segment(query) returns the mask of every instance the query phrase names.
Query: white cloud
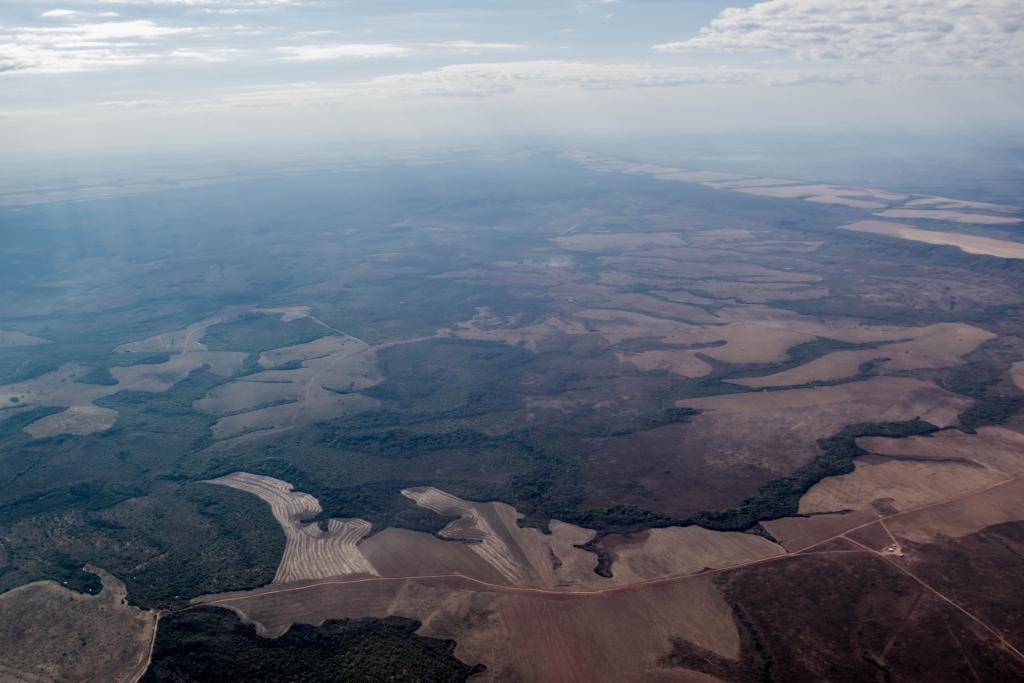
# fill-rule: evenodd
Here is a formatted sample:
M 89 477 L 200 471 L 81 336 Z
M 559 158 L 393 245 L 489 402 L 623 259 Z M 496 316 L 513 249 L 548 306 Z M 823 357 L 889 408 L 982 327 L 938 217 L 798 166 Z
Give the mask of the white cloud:
M 575 87 L 586 89 L 615 89 L 645 87 L 675 87 L 695 85 L 730 84 L 792 85 L 813 82 L 843 82 L 867 79 L 866 75 L 848 71 L 780 71 L 718 67 L 670 67 L 639 64 L 609 64 L 561 60 L 533 60 L 529 61 L 451 65 L 435 70 L 414 73 L 382 76 L 362 84 L 368 90 L 401 94 L 475 96 L 510 93 L 525 88 Z
M 527 49 L 526 45 L 514 43 L 479 42 L 470 40 L 456 40 L 440 43 L 433 43 L 428 46 L 435 47 L 446 48 L 459 51 L 476 52 L 490 50 L 516 50 Z
M 55 27 L 23 27 L 10 29 L 9 35 L 0 34 L 0 71 L 30 71 L 52 73 L 86 71 L 135 65 L 161 58 L 160 53 L 152 50 L 152 43 L 164 37 L 197 32 L 196 28 L 163 26 L 147 20 L 86 23 Z
M 41 13 L 40 16 L 46 18 L 67 18 L 83 14 L 80 10 L 62 9 L 53 9 Z
M 172 51 L 169 55 L 170 58 L 186 59 L 199 62 L 214 63 L 226 62 L 231 58 L 236 56 L 242 51 L 237 49 L 223 48 L 211 49 L 179 48 Z
M 171 35 L 195 32 L 195 28 L 162 26 L 148 20 L 135 20 L 131 21 L 114 21 L 76 25 L 65 27 L 30 27 L 16 28 L 12 30 L 15 42 L 31 45 L 48 45 L 62 47 L 98 46 L 108 42 L 130 40 L 146 40 Z
M 307 61 L 345 59 L 361 59 L 405 56 L 413 51 L 409 48 L 390 44 L 345 43 L 344 44 L 291 46 L 275 48 L 281 59 L 299 61 Z
M 802 59 L 897 64 L 910 66 L 983 67 L 1024 64 L 1024 3 L 1019 0 L 767 0 L 746 8 L 728 8 L 695 36 L 681 41 L 655 45 L 653 49 L 665 52 L 685 52 L 701 50 L 723 52 L 763 51 L 790 54 Z

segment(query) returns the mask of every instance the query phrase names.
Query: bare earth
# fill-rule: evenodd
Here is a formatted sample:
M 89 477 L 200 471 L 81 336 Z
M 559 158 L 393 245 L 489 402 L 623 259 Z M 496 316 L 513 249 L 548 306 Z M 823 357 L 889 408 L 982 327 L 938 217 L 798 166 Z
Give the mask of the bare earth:
M 377 575 L 376 571 L 359 550 L 357 544 L 370 530 L 370 523 L 360 519 L 329 519 L 326 530 L 321 529 L 317 523 L 308 521 L 321 512 L 322 508 L 316 498 L 306 494 L 293 492 L 291 484 L 269 477 L 240 472 L 206 482 L 226 486 L 253 494 L 268 503 L 276 520 L 280 523 L 286 537 L 285 550 L 274 579 L 276 583 L 345 575 Z
M 889 218 L 916 218 L 949 221 L 963 223 L 997 225 L 1013 224 L 1020 223 L 1023 219 L 1012 216 L 997 216 L 974 213 L 970 213 L 941 209 L 889 209 L 880 212 L 876 215 Z
M 1020 243 L 959 233 L 924 230 L 900 223 L 869 220 L 840 227 L 844 229 L 889 236 L 932 244 L 954 246 L 967 253 L 1011 259 L 1024 259 L 1024 243 Z
M 7 347 L 33 346 L 50 343 L 48 340 L 39 337 L 33 336 L 17 331 L 10 331 L 0 330 L 0 348 Z
M 103 581 L 103 592 L 93 596 L 70 591 L 49 580 L 27 584 L 0 595 L 0 681 L 21 682 L 91 681 L 134 682 L 141 676 L 148 662 L 149 647 L 154 634 L 155 614 L 125 604 L 125 588 L 122 582 L 100 569 L 91 568 Z

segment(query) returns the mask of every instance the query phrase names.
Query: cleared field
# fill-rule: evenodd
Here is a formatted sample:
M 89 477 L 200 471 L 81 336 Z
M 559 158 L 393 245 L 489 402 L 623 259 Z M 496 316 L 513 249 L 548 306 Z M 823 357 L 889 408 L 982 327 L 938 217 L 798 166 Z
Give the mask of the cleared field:
M 0 348 L 9 347 L 35 346 L 50 343 L 49 340 L 23 333 L 19 331 L 14 331 L 0 330 Z
M 613 558 L 612 570 L 615 582 L 625 584 L 661 577 L 696 573 L 708 568 L 722 568 L 754 560 L 780 555 L 786 552 L 782 547 L 759 536 L 744 533 L 711 531 L 697 526 L 650 529 L 632 537 L 606 537 L 601 545 L 610 548 Z
M 465 663 L 485 665 L 488 669 L 473 680 L 492 681 L 623 681 L 627 680 L 709 682 L 718 679 L 684 669 L 665 667 L 660 660 L 670 651 L 673 640 L 684 640 L 727 659 L 739 657 L 740 641 L 729 607 L 706 577 L 681 582 L 647 586 L 622 592 L 588 595 L 563 595 L 513 588 L 490 587 L 461 578 L 379 579 L 353 583 L 299 584 L 284 590 L 260 589 L 251 592 L 208 596 L 196 600 L 196 604 L 213 604 L 232 609 L 267 635 L 278 636 L 294 623 L 318 624 L 330 618 L 362 616 L 403 616 L 424 622 L 418 634 L 457 640 L 456 656 Z
M 1024 243 L 1020 243 L 959 233 L 924 230 L 900 223 L 870 220 L 839 226 L 843 229 L 887 236 L 939 245 L 955 246 L 965 253 L 1011 259 L 1024 259 Z
M 19 682 L 92 681 L 135 682 L 144 672 L 155 627 L 155 614 L 125 604 L 125 588 L 123 583 L 100 568 L 88 568 L 102 579 L 103 591 L 95 596 L 68 590 L 51 581 L 36 582 L 19 587 L 0 595 L 0 681 Z
M 889 209 L 875 214 L 887 218 L 904 218 L 938 220 L 972 224 L 993 225 L 1019 224 L 1023 219 L 1013 216 L 995 216 L 986 214 L 970 213 L 941 209 Z
M 933 461 L 929 462 L 883 459 L 868 456 L 857 460 L 854 473 L 825 479 L 814 486 L 801 498 L 799 512 L 807 514 L 855 509 L 874 509 L 881 513 L 889 514 L 949 499 L 957 495 L 980 489 L 1007 479 L 1006 474 L 972 464 Z
M 834 514 L 824 514 L 805 517 L 789 517 L 772 520 L 762 521 L 761 525 L 789 552 L 794 552 L 833 537 L 846 531 L 870 522 L 878 517 L 875 510 L 852 510 Z
M 64 413 L 48 416 L 26 426 L 25 431 L 37 439 L 64 433 L 82 435 L 109 429 L 116 421 L 117 411 L 92 405 L 97 399 L 123 391 L 164 392 L 184 379 L 194 370 L 207 364 L 214 373 L 224 376 L 230 375 L 241 366 L 246 354 L 229 352 L 191 351 L 178 354 L 163 363 L 114 367 L 109 370 L 118 383 L 111 385 L 96 385 L 77 381 L 87 373 L 87 368 L 73 364 L 66 364 L 57 370 L 23 382 L 0 386 L 0 405 L 9 406 L 5 411 L 22 410 L 37 406 L 68 407 Z
M 463 500 L 432 487 L 404 489 L 402 494 L 424 507 L 444 516 L 457 516 L 438 534 L 443 538 L 468 542 L 468 548 L 495 569 L 509 584 L 539 586 L 567 586 L 594 582 L 598 577 L 593 572 L 596 559 L 594 555 L 577 547 L 593 538 L 595 532 L 571 525 L 554 522 L 551 526 L 551 534 L 544 534 L 537 529 L 519 527 L 518 520 L 521 516 L 510 506 L 500 503 L 475 503 Z
M 880 202 L 833 195 L 815 195 L 806 198 L 805 201 L 826 204 L 833 204 L 865 209 L 884 209 L 887 205 Z
M 971 209 L 984 211 L 1017 212 L 1021 211 L 1020 207 L 983 202 L 969 201 L 943 197 L 924 197 L 906 202 L 905 206 L 910 207 L 917 207 L 926 206 L 938 209 Z
M 268 370 L 243 377 L 215 388 L 193 405 L 197 410 L 222 416 L 212 429 L 217 439 L 229 439 L 253 432 L 273 432 L 304 424 L 365 410 L 377 405 L 376 401 L 354 392 L 380 382 L 375 351 L 365 342 L 349 336 L 328 336 L 303 344 L 260 353 L 259 364 Z M 293 369 L 275 369 L 284 365 L 297 363 L 301 366 Z
M 611 494 L 595 488 L 587 499 L 588 505 L 631 504 L 672 516 L 687 516 L 703 510 L 733 507 L 770 480 L 790 474 L 819 455 L 818 439 L 833 435 L 848 425 L 863 422 L 905 421 L 918 417 L 938 425 L 952 425 L 971 400 L 938 388 L 935 384 L 911 378 L 880 377 L 834 386 L 731 394 L 677 401 L 676 406 L 702 411 L 683 422 L 617 436 L 590 439 L 585 471 L 589 481 L 601 482 Z
M 1016 478 L 986 490 L 962 496 L 948 502 L 918 511 L 912 511 L 886 522 L 891 531 L 900 538 L 919 543 L 931 543 L 942 536 L 956 538 L 979 532 L 989 526 L 1007 522 L 1024 520 L 1024 506 L 1020 505 L 1024 497 L 1024 480 Z
M 780 459 L 783 468 L 793 468 L 816 452 L 816 439 L 835 433 L 844 425 L 862 422 L 904 421 L 918 417 L 940 426 L 954 424 L 960 411 L 969 406 L 969 400 L 941 389 L 932 383 L 911 378 L 879 377 L 841 385 L 769 392 L 735 394 L 678 401 L 677 406 L 705 411 L 693 419 L 691 431 L 700 435 L 705 447 L 724 462 L 747 459 L 744 454 L 771 453 Z M 772 467 L 771 457 L 752 460 L 763 466 Z
M 734 191 L 763 196 L 767 196 L 779 198 L 800 198 L 826 196 L 831 197 L 869 197 L 885 201 L 901 201 L 907 199 L 906 195 L 873 189 L 816 184 L 774 187 L 739 188 Z
M 223 316 L 214 316 L 192 324 L 184 329 L 161 334 L 139 341 L 126 343 L 115 348 L 115 352 L 124 353 L 141 353 L 174 352 L 184 353 L 192 351 L 202 351 L 207 349 L 200 341 L 208 328 L 216 324 L 224 322 L 229 318 Z
M 279 315 L 282 322 L 288 322 L 304 318 L 310 317 L 311 313 L 311 306 L 293 306 L 269 308 L 257 308 L 253 309 L 255 312 L 268 314 Z
M 856 376 L 862 364 L 877 360 L 877 366 L 887 370 L 930 369 L 948 367 L 958 364 L 963 356 L 971 352 L 983 342 L 994 339 L 996 335 L 977 327 L 956 323 L 941 323 L 921 328 L 905 328 L 904 334 L 910 341 L 884 344 L 875 349 L 851 350 L 833 352 L 792 369 L 766 376 L 728 380 L 732 383 L 755 388 L 798 385 L 814 382 L 835 380 Z
M 286 536 L 285 550 L 273 582 L 280 583 L 343 575 L 377 575 L 376 571 L 363 555 L 357 544 L 370 530 L 370 523 L 360 519 L 329 519 L 325 531 L 316 522 L 305 522 L 323 511 L 318 500 L 310 495 L 293 491 L 290 484 L 273 478 L 241 472 L 237 472 L 206 483 L 228 486 L 255 495 L 267 503 Z
M 1022 486 L 1018 478 L 1024 475 L 1024 434 L 1001 427 L 986 427 L 971 435 L 951 428 L 931 435 L 901 438 L 865 437 L 858 439 L 858 445 L 871 454 L 855 461 L 855 472 L 825 479 L 810 489 L 801 500 L 799 512 L 813 516 L 787 518 L 762 522 L 763 526 L 791 552 L 865 524 L 882 515 L 893 515 L 886 524 L 894 531 L 898 529 L 905 539 L 920 543 L 932 543 L 938 535 L 963 536 L 980 531 L 990 525 L 1024 519 L 1024 508 L 1020 505 Z
M 956 430 L 945 430 L 930 436 L 919 436 L 897 439 L 882 437 L 868 437 L 858 439 L 858 445 L 871 453 L 884 456 L 922 460 L 961 462 L 1004 473 L 1009 476 L 1024 476 L 1024 434 L 1004 427 L 983 427 L 975 434 L 969 434 Z
M 1011 375 L 1015 384 L 1016 384 L 1018 388 L 1024 389 L 1024 360 L 1013 364 L 1011 368 Z
M 47 416 L 28 425 L 23 430 L 37 439 L 60 434 L 85 435 L 108 429 L 113 426 L 116 421 L 118 414 L 116 410 L 89 405 L 72 406 L 63 412 Z
M 695 378 L 705 376 L 711 372 L 711 367 L 704 361 L 696 356 L 692 351 L 680 349 L 666 349 L 637 352 L 616 352 L 616 358 L 622 362 L 627 363 L 643 371 L 655 371 L 659 370 L 686 377 Z
M 167 362 L 156 364 L 139 364 L 130 366 L 110 368 L 110 372 L 119 383 L 114 387 L 115 391 L 128 390 L 152 392 L 160 392 L 165 391 L 184 379 L 193 371 L 205 365 L 215 374 L 228 377 L 240 368 L 247 354 L 240 352 L 214 351 L 191 351 L 172 356 Z
M 751 179 L 710 182 L 704 182 L 703 185 L 716 189 L 733 189 L 749 187 L 762 187 L 782 185 L 799 185 L 800 181 L 789 180 L 774 178 L 753 178 Z
M 492 315 L 488 309 L 480 309 L 472 319 L 438 331 L 437 336 L 484 341 L 497 341 L 513 346 L 519 346 L 534 352 L 564 348 L 575 337 L 586 336 L 592 332 L 579 322 L 552 316 L 547 317 L 538 323 L 517 327 L 515 319 Z

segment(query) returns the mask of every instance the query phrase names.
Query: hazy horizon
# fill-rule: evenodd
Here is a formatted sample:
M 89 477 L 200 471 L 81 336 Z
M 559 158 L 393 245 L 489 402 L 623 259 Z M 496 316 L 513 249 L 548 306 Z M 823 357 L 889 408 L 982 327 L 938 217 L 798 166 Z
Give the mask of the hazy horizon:
M 910 135 L 1022 138 L 1024 6 L 1004 0 L 886 2 L 882 0 L 770 0 L 763 2 L 620 0 L 414 3 L 405 1 L 367 3 L 306 0 L 12 0 L 0 12 L 0 141 L 9 159 L 169 147 L 189 150 L 347 146 L 368 141 L 476 140 L 495 137 L 562 138 L 643 134 Z

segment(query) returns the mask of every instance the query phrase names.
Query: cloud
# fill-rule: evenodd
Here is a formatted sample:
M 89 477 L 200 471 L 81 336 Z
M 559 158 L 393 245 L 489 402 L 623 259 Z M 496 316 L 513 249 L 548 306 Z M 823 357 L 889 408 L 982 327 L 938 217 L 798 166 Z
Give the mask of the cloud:
M 361 59 L 405 56 L 413 51 L 410 48 L 389 44 L 347 43 L 342 44 L 290 46 L 275 48 L 281 59 L 299 61 L 309 61 L 343 59 Z
M 428 47 L 443 48 L 467 52 L 478 52 L 492 50 L 519 50 L 528 48 L 525 44 L 509 43 L 480 42 L 469 40 L 454 40 L 441 43 L 434 43 L 428 44 Z
M 465 96 L 504 94 L 527 88 L 574 87 L 593 90 L 727 84 L 792 85 L 814 82 L 844 82 L 867 79 L 866 75 L 849 71 L 780 71 L 719 67 L 673 67 L 638 64 L 610 64 L 563 60 L 532 60 L 528 61 L 452 65 L 424 72 L 381 76 L 362 84 L 365 89 L 399 94 Z
M 80 15 L 84 13 L 79 10 L 63 9 L 53 9 L 41 13 L 40 16 L 46 18 L 67 18 Z
M 10 29 L 9 35 L 0 34 L 0 63 L 5 71 L 31 71 L 51 73 L 86 71 L 136 65 L 161 57 L 160 53 L 151 51 L 151 43 L 165 37 L 198 32 L 196 28 L 163 26 L 148 20 L 84 23 L 55 27 L 22 27 Z
M 789 54 L 801 59 L 880 63 L 900 63 L 910 66 L 941 66 L 964 67 L 1017 66 L 1024 64 L 1024 3 L 1019 0 L 768 0 L 746 8 L 728 8 L 694 37 L 681 41 L 655 45 L 654 49 L 663 52 L 711 51 L 716 52 L 772 52 Z

